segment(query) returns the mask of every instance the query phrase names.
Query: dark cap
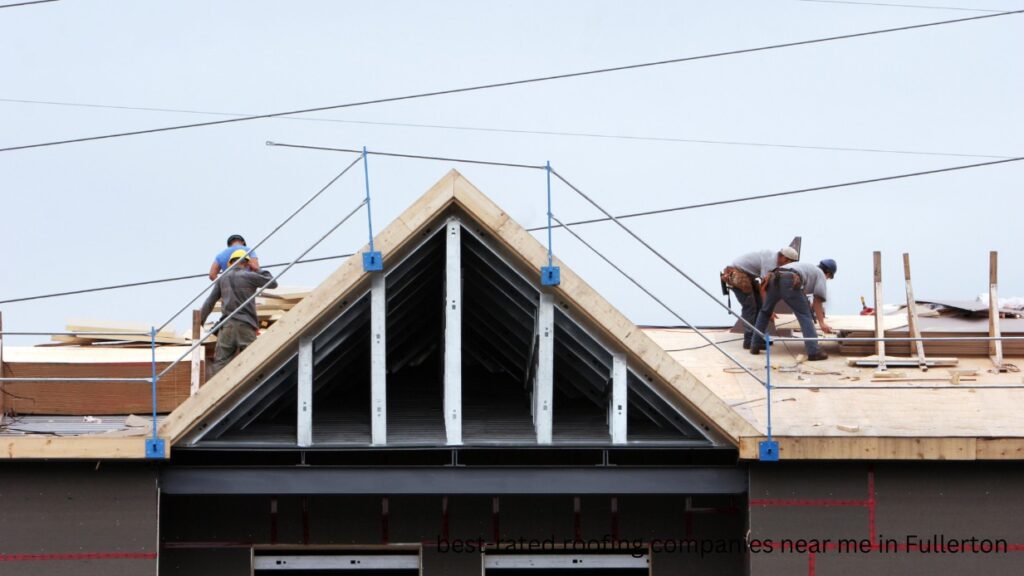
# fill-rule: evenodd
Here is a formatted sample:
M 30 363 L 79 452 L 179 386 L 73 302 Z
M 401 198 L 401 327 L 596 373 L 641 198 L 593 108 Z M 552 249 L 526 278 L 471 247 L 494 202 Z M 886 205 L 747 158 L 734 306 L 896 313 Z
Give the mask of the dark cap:
M 227 240 L 227 246 L 231 246 L 234 242 L 239 241 L 243 244 L 246 243 L 243 237 L 237 234 L 232 234 Z
M 834 276 L 837 270 L 837 265 L 834 259 L 825 259 L 820 261 L 819 266 L 825 273 Z

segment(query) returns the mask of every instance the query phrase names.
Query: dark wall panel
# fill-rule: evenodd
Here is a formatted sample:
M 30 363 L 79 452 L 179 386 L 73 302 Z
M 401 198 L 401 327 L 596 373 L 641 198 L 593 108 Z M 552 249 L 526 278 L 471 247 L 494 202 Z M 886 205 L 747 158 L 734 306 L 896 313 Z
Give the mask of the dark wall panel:
M 750 554 L 751 575 L 787 573 L 837 575 L 891 575 L 940 573 L 944 576 L 1014 574 L 1024 574 L 1024 498 L 1020 497 L 1024 480 L 1024 465 L 1017 463 L 988 463 L 966 462 L 788 464 L 784 463 L 751 465 L 749 519 L 752 538 L 779 541 L 783 539 L 805 539 L 810 544 L 826 545 L 819 553 Z M 995 550 L 961 553 L 948 548 L 924 554 L 908 538 L 911 534 L 928 543 L 933 536 L 971 545 L 970 538 L 988 539 Z M 841 539 L 867 540 L 866 549 L 859 551 L 837 549 Z M 883 538 L 886 549 L 879 549 Z
M 160 576 L 250 576 L 250 550 L 246 548 L 223 548 L 221 549 L 163 549 L 160 558 Z
M 18 463 L 0 463 L 0 551 L 9 558 L 0 563 L 0 573 L 7 575 L 64 575 L 155 574 L 157 545 L 157 490 L 155 473 L 145 464 L 125 465 L 85 463 Z M 43 555 L 41 559 L 21 560 L 11 555 Z M 85 559 L 92 554 L 108 555 L 102 559 Z M 155 556 L 151 558 L 132 557 L 140 554 Z

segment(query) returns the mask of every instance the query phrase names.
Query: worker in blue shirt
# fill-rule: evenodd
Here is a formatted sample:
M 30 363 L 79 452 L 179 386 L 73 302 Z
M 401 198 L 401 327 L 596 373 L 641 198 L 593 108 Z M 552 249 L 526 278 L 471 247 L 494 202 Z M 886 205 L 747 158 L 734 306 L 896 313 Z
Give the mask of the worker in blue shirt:
M 211 281 L 215 280 L 219 274 L 227 269 L 229 265 L 229 260 L 233 252 L 240 249 L 245 250 L 249 252 L 247 261 L 239 262 L 238 266 L 247 266 L 251 271 L 260 272 L 259 262 L 255 251 L 248 251 L 247 245 L 242 235 L 234 234 L 227 239 L 227 248 L 217 254 L 209 272 L 209 277 Z

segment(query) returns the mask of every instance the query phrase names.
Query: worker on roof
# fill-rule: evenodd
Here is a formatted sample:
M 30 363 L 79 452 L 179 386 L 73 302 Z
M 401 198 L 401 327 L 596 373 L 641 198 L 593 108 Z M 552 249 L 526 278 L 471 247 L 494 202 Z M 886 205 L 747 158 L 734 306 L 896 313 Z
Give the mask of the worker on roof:
M 234 356 L 242 351 L 255 340 L 259 326 L 255 298 L 251 298 L 261 287 L 274 288 L 278 286 L 269 271 L 253 271 L 247 264 L 249 257 L 245 248 L 236 248 L 229 256 L 227 263 L 228 270 L 214 283 L 211 293 L 204 303 L 201 310 L 201 324 L 205 324 L 207 318 L 218 300 L 222 301 L 222 318 L 228 318 L 217 330 L 217 339 L 213 370 L 214 374 L 230 362 Z
M 750 349 L 754 330 L 750 327 L 755 324 L 762 302 L 763 295 L 760 280 L 776 268 L 798 260 L 799 256 L 794 248 L 787 246 L 778 251 L 764 250 L 747 253 L 736 258 L 731 265 L 726 267 L 721 274 L 721 281 L 726 293 L 730 290 L 741 306 L 741 318 L 749 325 L 744 325 L 743 349 Z
M 227 248 L 217 254 L 209 272 L 209 277 L 211 281 L 215 280 L 220 273 L 226 270 L 229 265 L 229 260 L 233 252 L 238 249 L 242 249 L 248 252 L 249 259 L 246 262 L 252 271 L 259 272 L 259 261 L 255 251 L 248 250 L 245 240 L 241 235 L 233 234 L 227 240 Z
M 811 339 L 803 341 L 809 362 L 827 359 L 829 355 L 821 350 L 817 341 L 812 310 L 822 331 L 827 334 L 833 331 L 825 321 L 824 304 L 827 300 L 827 291 L 826 282 L 834 277 L 838 267 L 834 259 L 824 259 L 817 265 L 801 262 L 795 262 L 780 266 L 771 272 L 766 279 L 767 290 L 764 302 L 756 321 L 755 328 L 758 333 L 764 333 L 767 329 L 776 304 L 781 300 L 787 303 L 796 315 L 803 337 Z M 751 354 L 758 354 L 764 346 L 764 339 L 758 334 L 754 334 L 750 350 Z M 808 303 L 808 296 L 813 296 L 813 304 Z

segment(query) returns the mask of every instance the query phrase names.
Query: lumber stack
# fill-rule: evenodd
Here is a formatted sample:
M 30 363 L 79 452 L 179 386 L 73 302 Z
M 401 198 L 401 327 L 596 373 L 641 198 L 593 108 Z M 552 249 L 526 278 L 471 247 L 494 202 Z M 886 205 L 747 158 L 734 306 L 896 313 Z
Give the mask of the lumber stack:
M 983 317 L 970 317 L 955 315 L 946 315 L 935 317 L 924 317 L 919 319 L 922 337 L 985 337 L 989 336 L 988 319 Z M 989 356 L 989 343 L 985 341 L 938 341 L 923 343 L 927 356 Z M 839 351 L 846 356 L 864 356 L 875 354 L 875 346 L 873 342 L 841 342 Z M 1024 336 L 1024 319 L 1010 318 L 1001 320 L 1003 336 Z M 897 356 L 911 356 L 910 341 L 887 341 L 885 354 Z M 1005 356 L 1024 356 L 1024 341 L 1005 340 L 1003 344 L 1003 351 Z M 873 331 L 859 330 L 843 331 L 842 336 L 857 337 L 873 337 Z M 904 338 L 909 337 L 908 330 L 903 329 L 885 330 L 885 337 Z
M 19 414 L 78 415 L 102 415 L 136 413 L 148 413 L 152 410 L 151 388 L 148 382 L 79 382 L 67 380 L 4 382 L 5 412 Z M 149 378 L 152 372 L 150 349 L 87 346 L 83 347 L 4 347 L 3 371 L 4 377 L 33 378 Z M 187 358 L 159 380 L 157 391 L 157 410 L 162 413 L 170 412 L 190 396 L 191 366 Z M 186 351 L 188 347 L 162 346 L 157 348 L 157 368 L 160 372 Z
M 151 327 L 140 324 L 106 321 L 82 320 L 69 320 L 65 326 L 65 331 L 72 334 L 64 334 L 51 336 L 51 345 L 62 346 L 90 346 L 96 344 L 131 347 L 150 346 L 150 337 L 146 335 Z M 185 345 L 189 343 L 189 339 L 175 334 L 173 329 L 166 328 L 156 334 L 156 344 L 161 345 Z M 102 335 L 92 333 L 102 332 Z
M 311 292 L 309 288 L 292 287 L 264 291 L 256 300 L 257 314 L 261 329 L 266 329 L 281 318 Z M 214 312 L 222 312 L 221 303 L 219 302 L 214 308 Z M 210 322 L 206 328 L 213 327 Z

